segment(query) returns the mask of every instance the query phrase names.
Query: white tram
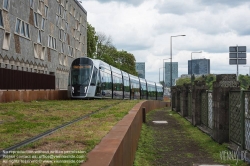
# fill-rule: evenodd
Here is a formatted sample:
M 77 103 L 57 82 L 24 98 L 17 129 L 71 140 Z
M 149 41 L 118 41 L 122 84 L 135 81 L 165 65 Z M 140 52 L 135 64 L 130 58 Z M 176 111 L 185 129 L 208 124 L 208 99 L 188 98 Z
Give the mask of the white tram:
M 88 57 L 82 57 L 74 60 L 70 68 L 68 88 L 68 96 L 71 98 L 81 99 L 96 98 L 102 98 L 125 99 L 138 99 L 159 100 L 163 100 L 163 88 L 161 84 L 153 82 L 147 81 L 145 79 L 134 76 L 116 68 L 100 60 L 87 58 Z

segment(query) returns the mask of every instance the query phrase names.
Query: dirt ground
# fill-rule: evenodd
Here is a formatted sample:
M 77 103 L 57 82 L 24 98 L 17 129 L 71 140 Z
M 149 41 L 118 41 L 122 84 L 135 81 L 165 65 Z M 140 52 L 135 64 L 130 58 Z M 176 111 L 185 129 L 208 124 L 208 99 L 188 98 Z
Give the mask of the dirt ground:
M 148 119 L 147 124 L 152 127 L 155 132 L 155 136 L 157 152 L 157 158 L 154 163 L 155 166 L 193 166 L 193 164 L 216 164 L 210 155 L 195 142 L 188 136 L 188 134 L 182 127 L 177 120 L 166 112 L 166 110 L 157 110 L 149 117 L 150 121 Z M 156 124 L 151 121 L 161 121 L 165 120 L 169 123 L 165 124 Z

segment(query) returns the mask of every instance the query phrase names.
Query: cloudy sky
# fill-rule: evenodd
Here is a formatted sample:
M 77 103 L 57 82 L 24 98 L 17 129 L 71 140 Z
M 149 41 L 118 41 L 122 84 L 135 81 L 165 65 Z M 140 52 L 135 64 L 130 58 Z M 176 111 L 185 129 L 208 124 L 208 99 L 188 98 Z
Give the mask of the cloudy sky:
M 219 74 L 231 73 L 236 74 L 236 65 L 229 65 L 229 46 L 246 46 L 250 49 L 250 0 L 155 0 L 82 0 L 82 6 L 88 11 L 87 20 L 95 28 L 97 32 L 102 32 L 108 36 L 111 36 L 113 45 L 119 50 L 125 50 L 131 53 L 135 56 L 137 62 L 146 62 L 146 79 L 151 80 L 159 80 L 159 68 L 163 66 L 163 59 L 170 59 L 170 40 L 171 36 L 180 35 L 187 35 L 184 37 L 172 37 L 173 62 L 178 62 L 179 66 L 178 75 L 187 74 L 188 62 L 191 58 L 191 52 L 202 51 L 202 53 L 193 53 L 193 59 L 205 58 L 210 59 L 210 73 Z M 242 67 L 245 65 L 239 65 L 239 74 L 249 74 L 249 67 Z M 250 60 L 247 56 L 247 65 L 250 65 Z M 162 69 L 161 71 L 161 80 L 162 78 Z

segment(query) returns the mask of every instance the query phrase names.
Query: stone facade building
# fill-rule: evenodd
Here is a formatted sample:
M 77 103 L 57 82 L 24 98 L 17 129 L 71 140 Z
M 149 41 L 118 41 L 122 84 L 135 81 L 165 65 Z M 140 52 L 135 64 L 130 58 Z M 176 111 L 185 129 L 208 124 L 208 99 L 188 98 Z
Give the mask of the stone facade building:
M 78 57 L 87 56 L 87 13 L 86 11 L 77 0 L 0 0 L 0 68 L 46 74 L 55 75 L 55 84 L 56 89 L 66 89 L 68 81 L 68 74 L 71 62 Z

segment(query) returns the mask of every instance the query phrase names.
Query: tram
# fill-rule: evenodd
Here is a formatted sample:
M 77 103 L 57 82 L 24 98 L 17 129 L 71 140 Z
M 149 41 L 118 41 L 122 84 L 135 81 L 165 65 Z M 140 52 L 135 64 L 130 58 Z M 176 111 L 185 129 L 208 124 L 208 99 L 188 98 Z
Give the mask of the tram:
M 135 99 L 158 100 L 163 100 L 163 87 L 161 84 L 149 81 L 145 79 L 129 74 L 106 63 L 100 60 L 88 58 L 89 57 L 82 57 L 74 60 L 71 65 L 70 69 L 68 87 L 68 97 L 78 99 L 102 98 L 123 99 Z

